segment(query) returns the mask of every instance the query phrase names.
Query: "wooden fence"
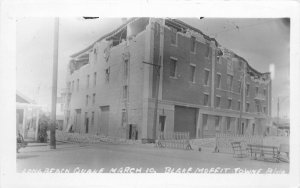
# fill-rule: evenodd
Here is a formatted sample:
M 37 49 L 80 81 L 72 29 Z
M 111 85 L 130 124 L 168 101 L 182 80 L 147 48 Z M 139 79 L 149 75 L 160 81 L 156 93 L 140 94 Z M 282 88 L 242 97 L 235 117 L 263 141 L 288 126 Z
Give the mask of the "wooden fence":
M 191 146 L 189 142 L 189 133 L 187 132 L 168 132 L 166 133 L 160 132 L 157 140 L 156 146 L 160 148 L 169 147 L 167 148 L 185 149 L 191 149 Z
M 219 133 L 217 134 L 216 135 L 216 146 L 215 151 L 218 152 L 229 153 L 233 153 L 231 142 L 241 142 L 242 147 L 245 148 L 247 147 L 247 144 L 257 144 L 262 145 L 263 143 L 263 136 L 253 135 L 255 136 L 249 135 L 243 135 L 229 134 L 225 134 Z

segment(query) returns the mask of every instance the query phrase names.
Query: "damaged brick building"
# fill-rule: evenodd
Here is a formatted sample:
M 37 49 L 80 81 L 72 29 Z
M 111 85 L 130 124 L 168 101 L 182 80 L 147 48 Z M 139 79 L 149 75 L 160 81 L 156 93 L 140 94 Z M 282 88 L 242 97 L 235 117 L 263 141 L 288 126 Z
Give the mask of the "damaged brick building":
M 224 133 L 258 135 L 265 134 L 270 123 L 271 109 L 271 82 L 269 73 L 261 73 L 251 67 L 247 61 L 233 52 L 223 47 L 214 39 L 204 34 L 199 30 L 177 19 L 143 18 L 132 18 L 125 21 L 121 26 L 110 33 L 103 36 L 85 49 L 71 56 L 67 81 L 68 90 L 65 121 L 65 130 L 78 132 L 122 137 L 128 139 L 154 139 L 159 132 L 189 132 L 190 138 L 214 137 L 216 133 Z

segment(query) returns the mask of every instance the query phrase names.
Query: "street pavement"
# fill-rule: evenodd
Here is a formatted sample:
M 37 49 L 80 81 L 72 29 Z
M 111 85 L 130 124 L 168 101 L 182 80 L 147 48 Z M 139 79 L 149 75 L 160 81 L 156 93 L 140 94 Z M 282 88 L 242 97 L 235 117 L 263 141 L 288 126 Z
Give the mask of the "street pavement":
M 108 172 L 113 173 L 152 173 L 156 172 L 161 173 L 247 173 L 269 173 L 276 174 L 289 172 L 289 164 L 281 162 L 277 163 L 275 162 L 259 161 L 250 159 L 249 157 L 241 159 L 233 158 L 232 154 L 214 153 L 209 150 L 203 150 L 200 152 L 196 150 L 185 150 L 165 148 L 158 148 L 151 144 L 132 144 L 128 145 L 122 144 L 103 143 L 93 144 L 79 144 L 58 142 L 56 150 L 51 150 L 47 143 L 29 143 L 28 147 L 20 149 L 20 153 L 17 153 L 17 172 L 27 172 L 36 173 L 44 172 L 77 173 L 75 172 L 87 173 L 91 172 L 96 173 Z

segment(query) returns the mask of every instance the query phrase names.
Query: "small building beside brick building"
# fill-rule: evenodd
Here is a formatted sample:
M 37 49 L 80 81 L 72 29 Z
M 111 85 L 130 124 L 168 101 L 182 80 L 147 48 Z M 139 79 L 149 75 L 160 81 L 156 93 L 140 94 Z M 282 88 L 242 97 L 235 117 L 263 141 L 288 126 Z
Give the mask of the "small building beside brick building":
M 223 47 L 213 38 L 206 35 L 199 30 L 177 19 L 143 18 L 132 18 L 127 20 L 118 28 L 103 36 L 85 49 L 71 56 L 67 80 L 67 88 L 64 130 L 76 132 L 120 137 L 130 139 L 154 139 L 161 132 L 189 132 L 190 138 L 198 138 L 213 137 L 218 133 L 249 135 L 265 135 L 268 126 L 271 126 L 271 86 L 270 73 L 262 73 L 252 67 L 246 60 L 230 50 Z

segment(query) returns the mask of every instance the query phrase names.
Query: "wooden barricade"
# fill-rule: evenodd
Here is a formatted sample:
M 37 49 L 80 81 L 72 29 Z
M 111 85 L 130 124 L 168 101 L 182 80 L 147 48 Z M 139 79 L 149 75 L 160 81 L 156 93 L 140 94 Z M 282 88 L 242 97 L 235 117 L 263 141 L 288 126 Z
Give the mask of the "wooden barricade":
M 245 135 L 229 134 L 219 133 L 217 134 L 216 135 L 216 144 L 215 151 L 219 152 L 228 153 L 233 153 L 233 149 L 231 143 L 234 142 L 241 142 L 241 147 L 243 148 L 247 148 L 247 145 L 250 144 L 258 144 L 262 145 L 263 143 L 263 137 L 258 135 Z
M 164 148 L 164 147 L 180 149 L 185 149 L 189 150 L 192 149 L 189 140 L 189 133 L 187 132 L 168 132 L 166 133 L 160 132 L 157 140 L 156 146 L 160 148 Z

